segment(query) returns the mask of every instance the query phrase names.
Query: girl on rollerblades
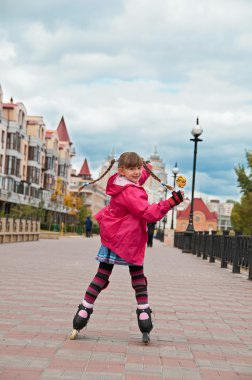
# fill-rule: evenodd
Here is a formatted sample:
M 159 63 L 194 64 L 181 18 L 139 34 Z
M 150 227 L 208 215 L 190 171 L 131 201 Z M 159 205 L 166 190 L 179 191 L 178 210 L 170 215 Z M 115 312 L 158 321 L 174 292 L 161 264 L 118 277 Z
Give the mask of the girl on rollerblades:
M 150 175 L 159 180 L 151 170 L 151 165 L 145 163 L 141 157 L 135 152 L 125 152 L 120 157 L 118 161 L 118 172 L 110 177 L 107 183 L 106 192 L 110 197 L 110 203 L 95 215 L 100 227 L 101 246 L 97 254 L 96 258 L 99 262 L 98 270 L 87 289 L 83 299 L 73 319 L 73 331 L 69 339 L 75 339 L 79 331 L 86 326 L 93 311 L 93 307 L 96 300 L 101 291 L 109 285 L 109 278 L 115 265 L 123 265 L 128 266 L 131 279 L 132 286 L 135 292 L 137 307 L 136 311 L 139 328 L 143 335 L 143 342 L 148 344 L 149 338 L 149 334 L 153 327 L 150 308 L 148 298 L 147 283 L 147 279 L 144 274 L 144 259 L 147 240 L 147 223 L 160 221 L 169 210 L 183 201 L 183 191 L 173 192 L 170 198 L 157 203 L 149 204 L 147 194 L 142 186 Z M 102 178 L 111 168 L 116 160 L 112 160 L 111 164 L 105 173 L 93 183 Z

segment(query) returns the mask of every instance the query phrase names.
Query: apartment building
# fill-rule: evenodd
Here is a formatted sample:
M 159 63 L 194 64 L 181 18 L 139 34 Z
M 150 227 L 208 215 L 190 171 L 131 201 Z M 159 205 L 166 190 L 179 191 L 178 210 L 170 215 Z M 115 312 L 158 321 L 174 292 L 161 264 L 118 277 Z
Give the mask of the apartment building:
M 219 200 L 213 199 L 215 200 L 212 200 L 207 204 L 209 209 L 216 212 L 218 216 L 218 230 L 230 230 L 233 228 L 231 222 L 231 217 L 233 206 L 234 208 L 235 201 L 231 200 L 227 200 L 224 202 L 220 202 Z
M 67 214 L 69 210 L 63 203 L 63 199 L 67 192 L 70 180 L 71 168 L 71 160 L 75 153 L 74 149 L 70 140 L 64 118 L 62 117 L 56 130 L 46 130 L 45 124 L 42 116 L 32 116 L 28 115 L 25 107 L 22 102 L 15 102 L 12 97 L 8 102 L 3 102 L 3 92 L 0 86 L 0 135 L 1 139 L 0 144 L 0 210 L 8 214 L 13 204 L 21 204 L 32 205 L 36 207 L 42 204 L 45 209 L 60 213 Z M 57 190 L 60 182 L 60 192 Z M 52 195 L 56 195 L 53 199 Z
M 4 103 L 2 90 L 1 88 L 0 103 L 0 117 L 1 148 L 0 153 L 1 157 L 0 184 L 1 191 L 0 204 L 4 210 L 8 212 L 11 203 L 25 203 L 25 197 L 29 195 L 30 190 L 27 179 L 28 173 L 28 159 L 29 137 L 27 130 L 27 123 L 28 121 L 26 109 L 22 103 L 15 103 L 12 97 L 9 102 Z

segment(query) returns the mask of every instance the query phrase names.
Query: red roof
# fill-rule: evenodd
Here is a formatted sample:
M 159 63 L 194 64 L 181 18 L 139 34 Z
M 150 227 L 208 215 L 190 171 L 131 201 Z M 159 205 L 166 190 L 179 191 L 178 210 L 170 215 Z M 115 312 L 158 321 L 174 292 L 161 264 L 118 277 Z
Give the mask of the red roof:
M 210 212 L 209 210 L 201 198 L 194 198 L 194 212 L 198 211 L 203 213 L 205 216 L 207 221 L 208 220 L 217 220 L 218 218 L 216 212 Z M 177 218 L 185 219 L 189 219 L 189 217 L 190 209 L 191 205 L 187 205 L 189 206 L 184 210 L 180 211 L 177 211 Z
M 11 102 L 12 103 L 3 103 L 3 108 L 13 108 L 18 105 L 16 104 L 15 104 Z
M 85 159 L 79 174 L 81 176 L 91 176 L 91 175 L 88 164 L 86 157 Z
M 58 126 L 57 131 L 59 136 L 59 140 L 62 141 L 69 142 L 70 144 L 70 139 L 67 129 L 64 119 L 63 115 Z

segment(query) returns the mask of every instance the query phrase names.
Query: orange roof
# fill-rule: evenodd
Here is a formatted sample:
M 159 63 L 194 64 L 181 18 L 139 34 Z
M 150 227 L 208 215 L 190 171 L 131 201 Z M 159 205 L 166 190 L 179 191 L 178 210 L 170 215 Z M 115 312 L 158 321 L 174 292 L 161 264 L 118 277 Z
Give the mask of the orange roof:
M 64 119 L 63 115 L 58 126 L 57 131 L 59 136 L 59 140 L 61 141 L 65 141 L 70 143 L 70 139 L 67 129 Z
M 85 159 L 79 174 L 81 176 L 91 176 L 91 175 L 88 164 L 86 157 Z
M 46 130 L 46 137 L 49 137 L 55 133 L 55 132 L 50 130 Z
M 218 218 L 216 212 L 210 212 L 209 210 L 201 198 L 194 198 L 194 213 L 195 211 L 199 211 L 202 212 L 205 216 L 207 221 L 208 220 L 217 220 Z M 191 203 L 186 209 L 181 211 L 177 211 L 177 218 L 186 219 L 188 219 L 190 211 Z

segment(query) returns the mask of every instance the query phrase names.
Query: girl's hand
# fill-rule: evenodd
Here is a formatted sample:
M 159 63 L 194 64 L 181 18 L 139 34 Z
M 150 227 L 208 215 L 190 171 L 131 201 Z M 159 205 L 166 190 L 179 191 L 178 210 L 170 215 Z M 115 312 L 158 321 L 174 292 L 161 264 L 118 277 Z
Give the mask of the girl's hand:
M 182 190 L 178 190 L 180 191 L 173 191 L 172 193 L 172 197 L 176 205 L 181 204 L 179 203 L 183 202 L 184 198 L 184 191 Z

